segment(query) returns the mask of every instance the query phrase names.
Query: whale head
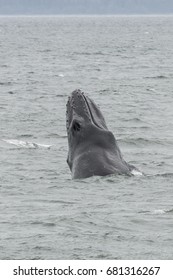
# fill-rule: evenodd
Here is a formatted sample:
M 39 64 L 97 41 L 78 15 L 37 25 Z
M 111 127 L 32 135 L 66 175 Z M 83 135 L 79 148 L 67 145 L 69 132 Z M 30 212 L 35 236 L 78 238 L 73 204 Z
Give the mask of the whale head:
M 93 100 L 87 96 L 79 89 L 72 92 L 68 99 L 67 103 L 66 118 L 66 124 L 68 140 L 69 151 L 68 153 L 67 162 L 71 170 L 73 169 L 73 165 L 75 165 L 75 159 L 76 159 L 83 154 L 85 154 L 85 165 L 92 156 L 100 158 L 100 150 L 116 150 L 116 141 L 113 133 L 108 130 L 105 120 L 100 110 Z M 101 161 L 98 158 L 97 162 Z

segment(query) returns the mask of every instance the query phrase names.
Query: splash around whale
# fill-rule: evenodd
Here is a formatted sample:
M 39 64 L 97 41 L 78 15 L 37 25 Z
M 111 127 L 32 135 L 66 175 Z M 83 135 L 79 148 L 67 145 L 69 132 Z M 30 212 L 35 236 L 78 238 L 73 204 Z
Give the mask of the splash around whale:
M 80 90 L 78 89 L 73 91 L 68 99 L 66 115 L 66 126 L 67 130 L 69 151 L 68 152 L 67 162 L 72 173 L 72 178 L 75 179 L 85 178 L 93 176 L 104 176 L 112 174 L 143 175 L 135 166 L 134 166 L 126 162 L 123 158 L 115 138 L 112 132 L 108 130 L 105 120 L 98 106 L 85 94 Z

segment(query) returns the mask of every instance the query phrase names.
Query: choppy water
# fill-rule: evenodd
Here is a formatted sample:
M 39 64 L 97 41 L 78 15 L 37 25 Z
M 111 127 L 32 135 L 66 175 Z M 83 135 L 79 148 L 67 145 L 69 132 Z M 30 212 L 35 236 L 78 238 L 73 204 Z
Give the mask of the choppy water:
M 91 17 L 0 17 L 0 161 L 0 259 L 172 259 L 173 255 L 173 148 L 173 98 L 173 16 L 127 17 Z M 65 125 L 65 108 L 67 97 L 75 88 L 80 88 L 89 94 L 101 108 L 109 127 L 115 134 L 125 159 L 144 172 L 146 176 L 138 177 L 110 176 L 102 178 L 98 177 L 73 181 L 66 163 L 67 151 L 67 141 Z

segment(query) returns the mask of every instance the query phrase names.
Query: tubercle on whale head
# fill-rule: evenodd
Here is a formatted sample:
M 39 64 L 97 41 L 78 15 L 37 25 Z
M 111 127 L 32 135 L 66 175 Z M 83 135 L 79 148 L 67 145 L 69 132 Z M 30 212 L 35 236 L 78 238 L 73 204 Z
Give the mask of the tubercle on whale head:
M 94 101 L 87 96 L 86 96 L 84 92 L 83 92 L 79 89 L 72 91 L 70 98 L 69 96 L 67 103 L 66 118 L 66 122 L 67 132 L 69 131 L 71 124 L 74 119 L 83 119 L 83 120 L 87 125 L 87 123 L 91 123 L 101 129 L 107 129 L 107 126 L 104 118 L 100 110 L 97 105 L 93 102 Z

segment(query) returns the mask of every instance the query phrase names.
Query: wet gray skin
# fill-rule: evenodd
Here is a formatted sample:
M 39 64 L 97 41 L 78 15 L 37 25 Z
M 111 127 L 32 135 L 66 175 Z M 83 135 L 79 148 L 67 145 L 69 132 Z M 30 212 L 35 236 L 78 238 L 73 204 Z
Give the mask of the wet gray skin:
M 66 123 L 68 138 L 68 142 L 69 150 L 68 155 L 67 162 L 72 173 L 72 179 L 85 178 L 90 177 L 95 175 L 98 176 L 105 176 L 111 174 L 124 174 L 131 175 L 131 171 L 136 168 L 135 167 L 126 163 L 122 157 L 121 153 L 113 133 L 108 130 L 105 120 L 100 110 L 95 103 L 80 90 L 74 90 L 67 101 Z

